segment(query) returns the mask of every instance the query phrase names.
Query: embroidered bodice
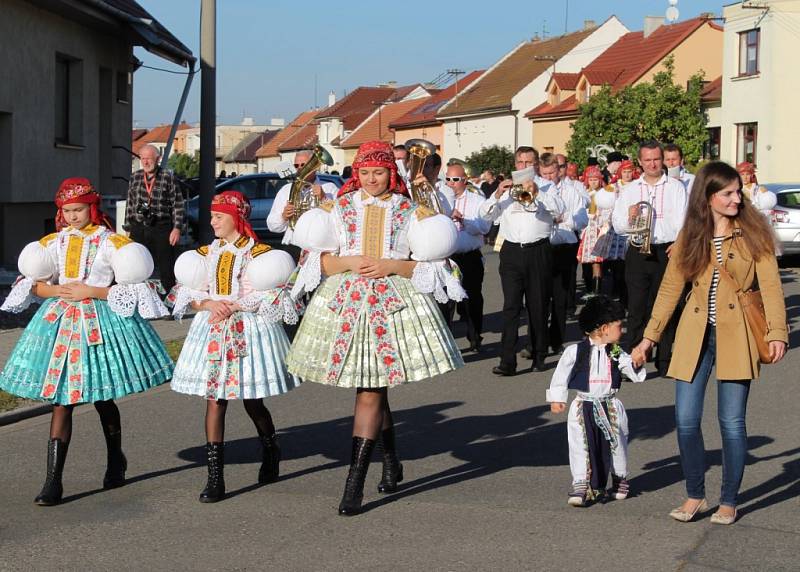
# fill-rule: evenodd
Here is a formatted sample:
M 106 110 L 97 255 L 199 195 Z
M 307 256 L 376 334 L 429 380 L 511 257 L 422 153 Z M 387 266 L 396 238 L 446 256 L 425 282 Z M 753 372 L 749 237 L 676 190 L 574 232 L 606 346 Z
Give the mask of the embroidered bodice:
M 335 200 L 332 216 L 339 244 L 339 252 L 340 256 L 355 255 L 365 255 L 377 258 L 407 259 L 411 256 L 408 241 L 408 234 L 411 226 L 417 218 L 413 215 L 417 207 L 407 198 L 401 195 L 389 193 L 380 197 L 373 197 L 361 191 L 347 194 Z
M 241 299 L 251 293 L 253 289 L 246 274 L 247 267 L 254 258 L 271 250 L 269 246 L 257 243 L 249 237 L 243 236 L 233 242 L 228 242 L 222 239 L 217 239 L 209 245 L 198 248 L 196 252 L 200 255 L 207 277 L 207 291 L 209 298 L 216 300 L 228 300 L 233 301 Z
M 56 264 L 56 273 L 49 281 L 54 284 L 64 284 L 74 282 L 82 282 L 90 286 L 103 287 L 110 286 L 114 281 L 113 257 L 117 250 L 132 242 L 129 238 L 114 233 L 104 226 L 90 225 L 79 230 L 69 227 L 43 238 L 39 241 Z

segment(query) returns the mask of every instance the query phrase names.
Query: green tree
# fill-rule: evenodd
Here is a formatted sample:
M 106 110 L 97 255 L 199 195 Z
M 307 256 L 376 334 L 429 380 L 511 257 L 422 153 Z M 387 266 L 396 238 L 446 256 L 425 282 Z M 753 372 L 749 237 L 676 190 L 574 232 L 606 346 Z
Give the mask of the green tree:
M 465 159 L 474 172 L 479 174 L 488 169 L 493 171 L 496 174 L 503 173 L 508 176 L 514 169 L 514 156 L 512 151 L 504 146 L 493 145 L 489 147 L 484 147 L 479 151 L 472 153 Z
M 605 86 L 586 103 L 579 106 L 580 115 L 573 125 L 572 137 L 567 145 L 569 159 L 585 169 L 589 153 L 586 148 L 601 144 L 606 144 L 627 155 L 635 158 L 640 142 L 655 139 L 665 143 L 675 143 L 681 146 L 687 166 L 695 165 L 701 159 L 703 146 L 707 138 L 705 114 L 701 106 L 701 93 L 704 75 L 702 71 L 691 77 L 686 87 L 674 84 L 674 60 L 672 55 L 663 62 L 664 69 L 654 75 L 652 82 L 625 87 L 614 93 L 609 86 Z
M 197 177 L 199 176 L 199 156 L 197 152 L 192 156 L 182 153 L 174 153 L 170 155 L 167 164 L 169 169 L 175 172 L 175 174 L 181 178 L 186 179 Z

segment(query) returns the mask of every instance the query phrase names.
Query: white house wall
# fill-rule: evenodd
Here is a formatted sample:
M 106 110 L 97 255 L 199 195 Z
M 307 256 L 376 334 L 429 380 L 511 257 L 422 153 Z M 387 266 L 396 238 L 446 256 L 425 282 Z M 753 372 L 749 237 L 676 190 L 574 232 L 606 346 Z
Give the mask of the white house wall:
M 513 150 L 515 143 L 515 115 L 508 114 L 493 116 L 483 116 L 474 118 L 450 119 L 444 122 L 444 136 L 442 148 L 443 160 L 445 162 L 452 157 L 464 159 L 471 154 L 491 145 L 504 146 Z

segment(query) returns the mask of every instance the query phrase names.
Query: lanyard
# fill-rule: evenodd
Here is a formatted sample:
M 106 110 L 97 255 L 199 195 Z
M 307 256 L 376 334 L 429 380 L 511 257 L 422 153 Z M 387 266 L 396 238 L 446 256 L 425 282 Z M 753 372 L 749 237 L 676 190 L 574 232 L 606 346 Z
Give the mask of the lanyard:
M 152 190 L 156 180 L 157 176 L 158 175 L 154 175 L 151 181 L 148 184 L 148 178 L 146 172 L 144 175 L 144 183 L 146 191 L 147 192 L 149 197 L 152 197 Z

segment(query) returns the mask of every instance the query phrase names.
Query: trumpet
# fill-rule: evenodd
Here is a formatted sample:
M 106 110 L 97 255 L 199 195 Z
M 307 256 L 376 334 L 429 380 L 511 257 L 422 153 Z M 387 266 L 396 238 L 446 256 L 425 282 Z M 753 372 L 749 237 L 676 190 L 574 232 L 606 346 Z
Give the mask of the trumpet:
M 412 200 L 422 206 L 430 209 L 439 214 L 443 212 L 436 190 L 428 181 L 418 184 L 414 182 L 423 171 L 426 159 L 437 151 L 435 145 L 428 141 L 423 139 L 413 139 L 406 141 L 405 145 L 409 155 L 408 165 L 409 189 Z
M 646 201 L 641 201 L 633 205 L 635 212 L 629 219 L 628 241 L 630 245 L 639 249 L 641 253 L 647 255 L 651 254 L 651 236 L 655 213 L 650 203 Z
M 320 165 L 324 164 L 329 166 L 333 164 L 333 159 L 329 153 L 322 146 L 317 144 L 313 148 L 311 157 L 305 165 L 296 172 L 296 177 L 291 186 L 289 195 L 288 202 L 294 206 L 294 213 L 288 222 L 291 229 L 294 229 L 298 219 L 302 214 L 311 209 L 319 206 L 320 200 L 312 193 L 312 185 L 305 180 L 308 175 L 316 171 Z
M 526 207 L 537 204 L 538 188 L 536 184 L 532 182 L 532 190 L 527 190 L 523 184 L 513 184 L 509 192 L 509 196 L 515 201 Z

